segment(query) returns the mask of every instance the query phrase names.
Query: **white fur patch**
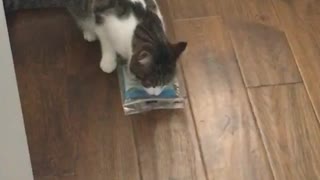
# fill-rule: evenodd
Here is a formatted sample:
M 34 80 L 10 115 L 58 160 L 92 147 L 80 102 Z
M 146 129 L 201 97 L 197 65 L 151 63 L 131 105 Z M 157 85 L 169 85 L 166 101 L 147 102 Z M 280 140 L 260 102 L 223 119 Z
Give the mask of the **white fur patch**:
M 83 34 L 85 40 L 89 42 L 93 42 L 93 41 L 97 40 L 97 36 L 93 33 L 88 31 L 84 31 Z
M 144 88 L 146 92 L 150 95 L 155 95 L 156 96 L 160 95 L 164 88 L 165 87 L 156 87 L 154 88 Z
M 108 40 L 113 49 L 118 53 L 124 58 L 129 60 L 131 59 L 132 51 L 132 39 L 134 32 L 135 29 L 138 23 L 138 21 L 134 15 L 130 14 L 127 18 L 120 19 L 114 15 L 105 16 L 104 19 L 105 19 L 103 25 L 97 27 L 96 30 L 97 34 L 99 37 L 100 41 Z M 101 51 L 104 51 L 103 47 Z
M 146 4 L 144 0 L 129 0 L 132 2 L 137 2 L 142 4 L 144 8 L 146 8 Z
M 163 25 L 163 26 L 165 30 L 165 25 L 162 14 L 161 13 L 158 3 L 154 0 L 155 3 L 157 7 L 157 12 L 156 12 Z

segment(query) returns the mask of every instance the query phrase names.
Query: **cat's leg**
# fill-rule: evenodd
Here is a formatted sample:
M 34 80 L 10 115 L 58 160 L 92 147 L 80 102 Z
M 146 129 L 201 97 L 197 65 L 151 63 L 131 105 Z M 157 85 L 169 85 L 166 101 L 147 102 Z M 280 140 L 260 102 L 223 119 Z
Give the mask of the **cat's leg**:
M 97 36 L 96 35 L 93 31 L 87 30 L 83 30 L 83 35 L 85 40 L 89 42 L 93 42 L 97 40 Z
M 96 23 L 95 22 L 95 18 L 93 14 L 85 11 L 80 10 L 76 8 L 68 8 L 69 11 L 76 21 L 78 25 L 82 30 L 84 39 L 88 41 L 88 42 L 92 42 L 96 40 L 97 40 L 97 36 L 95 32 Z
M 97 40 L 97 36 L 94 29 L 95 29 L 95 24 L 94 19 L 93 19 L 89 18 L 91 19 L 86 19 L 80 20 L 79 24 L 83 31 L 83 36 L 86 41 L 91 42 L 95 41 Z
M 77 17 L 76 19 L 77 23 L 82 30 L 83 32 L 83 36 L 86 41 L 91 42 L 95 41 L 97 40 L 97 36 L 95 32 L 95 21 L 93 17 L 88 17 L 80 18 L 82 17 Z
M 98 33 L 98 36 L 100 41 L 102 54 L 102 58 L 100 62 L 100 67 L 104 72 L 109 73 L 113 72 L 116 68 L 117 64 L 116 57 L 117 59 L 117 55 L 110 42 L 106 34 L 107 33 L 101 32 L 103 33 Z
M 109 73 L 113 72 L 116 69 L 117 63 L 116 59 L 117 57 L 116 53 L 108 43 L 110 42 L 103 42 L 106 40 L 102 40 L 100 39 L 101 44 L 105 44 L 103 45 L 102 46 L 102 58 L 100 62 L 100 67 L 104 72 Z M 106 47 L 109 46 L 109 48 Z

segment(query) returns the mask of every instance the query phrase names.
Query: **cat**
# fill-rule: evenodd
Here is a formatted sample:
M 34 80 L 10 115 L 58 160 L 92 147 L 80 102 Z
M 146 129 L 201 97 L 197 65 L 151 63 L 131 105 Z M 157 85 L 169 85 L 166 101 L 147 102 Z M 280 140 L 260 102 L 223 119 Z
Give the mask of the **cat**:
M 66 7 L 77 22 L 83 33 L 84 39 L 91 42 L 96 40 L 100 41 L 102 53 L 102 58 L 100 62 L 100 68 L 107 73 L 111 73 L 116 69 L 117 63 L 116 59 L 118 55 L 127 60 L 129 72 L 142 84 L 147 92 L 151 95 L 159 95 L 164 86 L 172 81 L 176 74 L 177 62 L 182 53 L 184 52 L 187 46 L 187 42 L 170 43 L 166 34 L 164 21 L 156 0 L 4 0 L 5 11 L 9 12 L 21 9 L 56 7 Z

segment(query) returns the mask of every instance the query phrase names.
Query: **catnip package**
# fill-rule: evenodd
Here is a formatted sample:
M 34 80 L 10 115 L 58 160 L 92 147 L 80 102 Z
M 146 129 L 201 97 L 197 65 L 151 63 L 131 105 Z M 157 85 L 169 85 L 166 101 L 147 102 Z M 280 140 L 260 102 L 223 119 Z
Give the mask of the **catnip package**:
M 185 104 L 186 94 L 183 82 L 180 71 L 178 71 L 177 75 L 173 82 L 164 87 L 161 93 L 157 96 L 149 95 L 137 80 L 129 74 L 129 69 L 128 71 L 127 65 L 124 64 L 120 65 L 120 63 L 117 69 L 121 93 L 122 103 L 125 115 L 128 115 L 140 113 L 153 110 L 162 109 L 179 109 L 184 108 Z

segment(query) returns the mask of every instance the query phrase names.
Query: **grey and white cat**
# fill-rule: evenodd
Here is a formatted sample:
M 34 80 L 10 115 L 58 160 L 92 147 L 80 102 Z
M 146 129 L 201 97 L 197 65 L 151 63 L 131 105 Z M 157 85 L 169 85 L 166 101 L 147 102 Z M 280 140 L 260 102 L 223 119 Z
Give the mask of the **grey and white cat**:
M 66 7 L 75 18 L 83 31 L 84 39 L 91 41 L 99 40 L 101 45 L 102 53 L 102 58 L 100 64 L 101 69 L 106 73 L 110 73 L 114 71 L 117 65 L 116 58 L 117 54 L 128 60 L 129 68 L 130 72 L 137 78 L 146 89 L 149 94 L 154 95 L 160 94 L 163 86 L 172 81 L 175 75 L 177 60 L 185 49 L 188 43 L 183 42 L 173 44 L 169 42 L 165 32 L 165 28 L 162 16 L 155 0 L 4 0 L 5 8 L 7 12 L 21 9 L 51 7 Z

